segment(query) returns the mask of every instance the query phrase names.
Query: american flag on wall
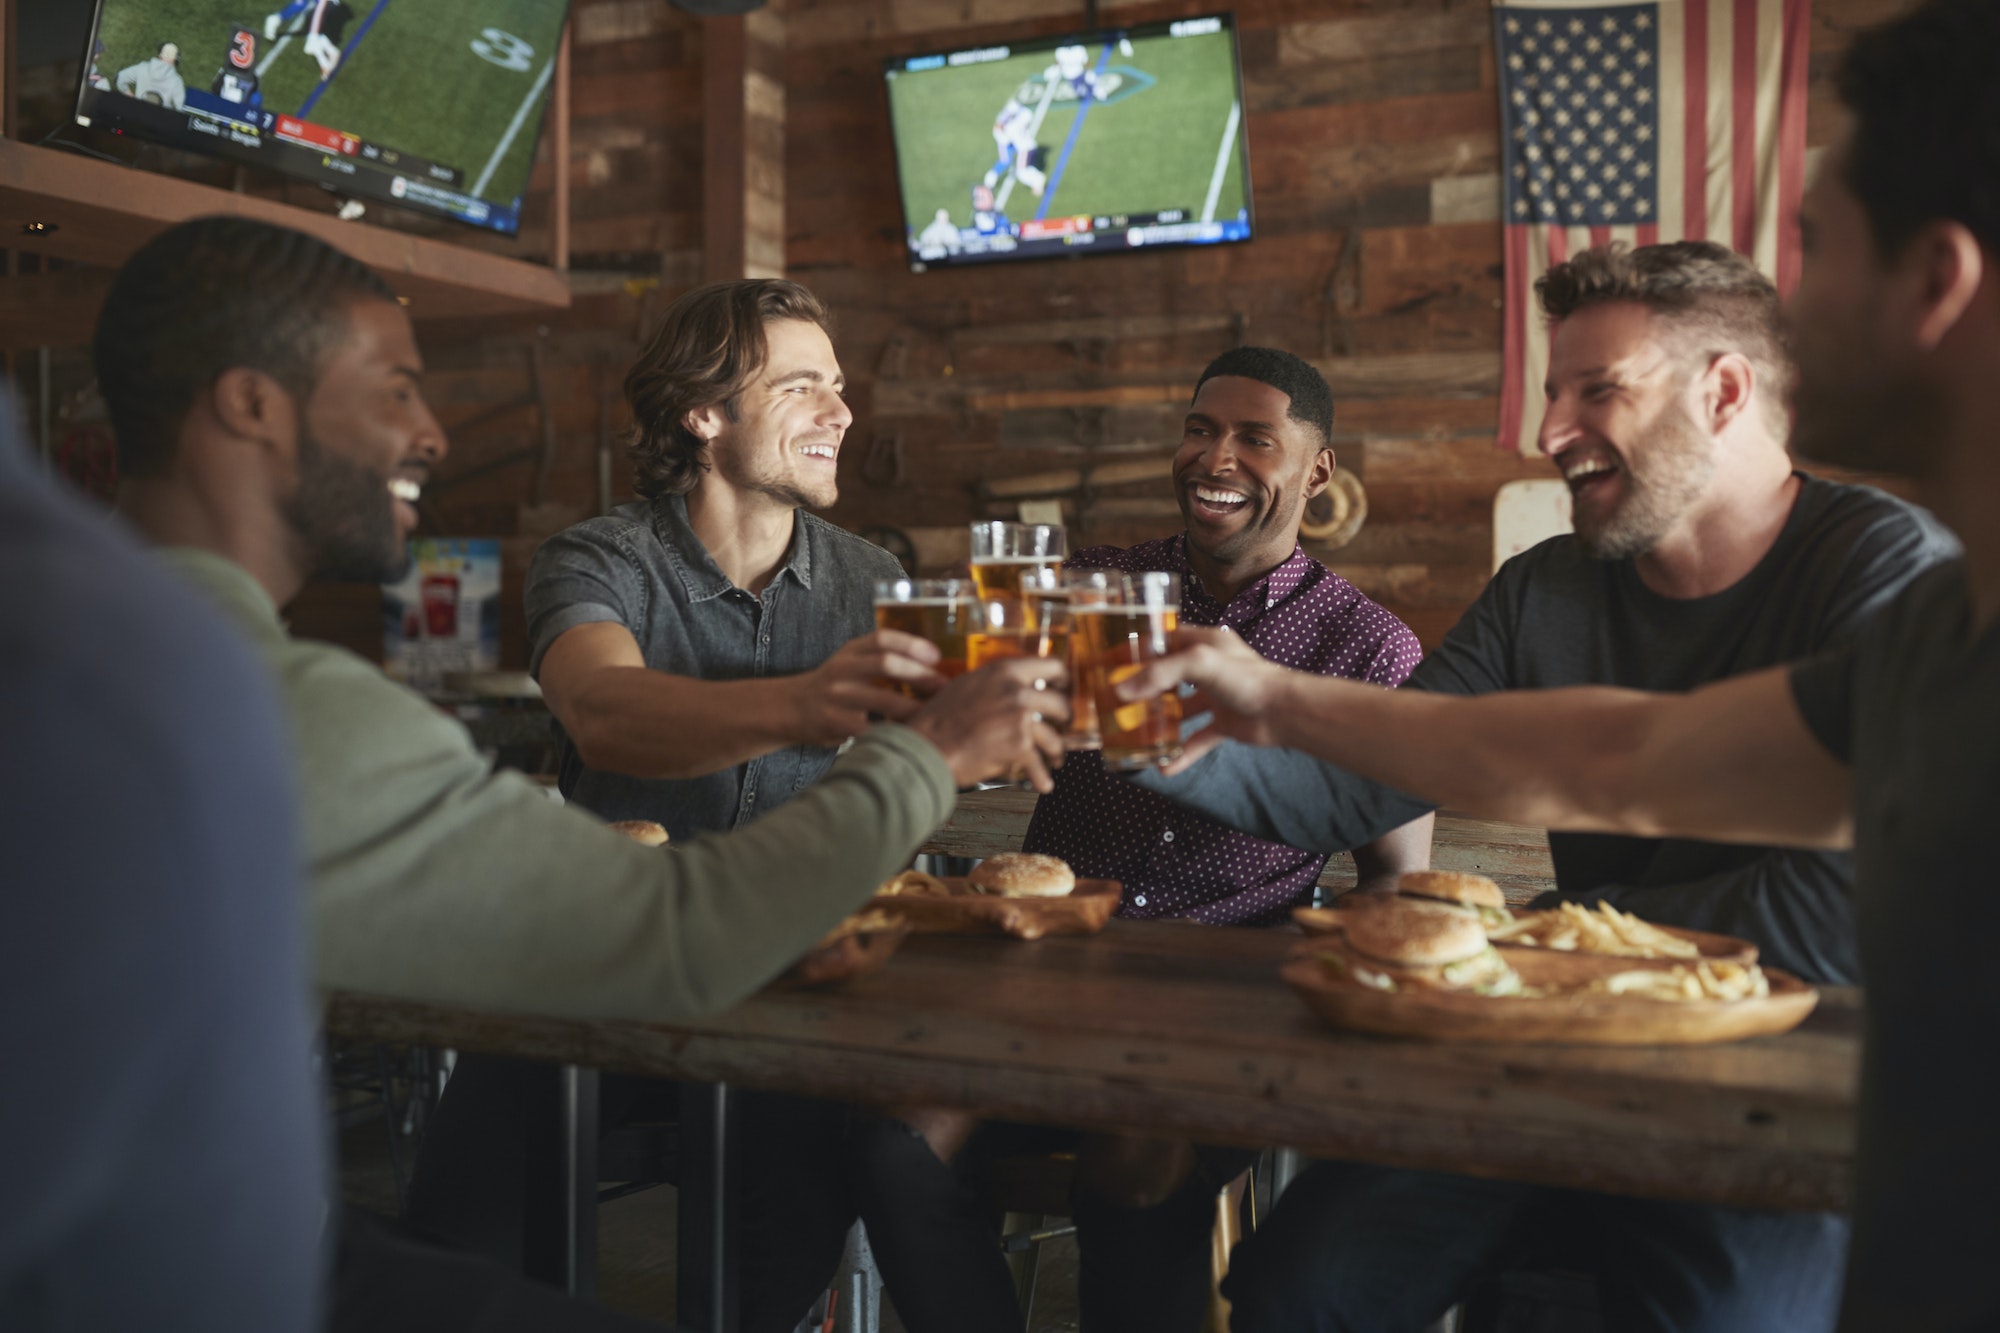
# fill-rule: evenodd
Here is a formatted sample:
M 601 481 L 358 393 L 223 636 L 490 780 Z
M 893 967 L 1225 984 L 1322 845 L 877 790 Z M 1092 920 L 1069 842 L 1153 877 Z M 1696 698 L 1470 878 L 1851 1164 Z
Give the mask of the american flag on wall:
M 1503 143 L 1502 200 L 1505 241 L 1504 363 L 1498 445 L 1534 453 L 1543 410 L 1549 338 L 1532 287 L 1544 271 L 1582 249 L 1617 239 L 1638 246 L 1677 239 L 1710 239 L 1750 256 L 1788 294 L 1800 264 L 1796 217 L 1804 176 L 1809 0 L 1671 0 L 1626 4 L 1494 0 Z

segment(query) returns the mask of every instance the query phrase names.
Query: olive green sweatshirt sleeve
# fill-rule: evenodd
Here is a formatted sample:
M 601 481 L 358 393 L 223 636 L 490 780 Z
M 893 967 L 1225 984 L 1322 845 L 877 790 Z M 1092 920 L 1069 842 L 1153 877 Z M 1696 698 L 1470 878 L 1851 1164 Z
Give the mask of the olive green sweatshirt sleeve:
M 262 609 L 206 561 L 182 562 L 247 625 L 280 678 L 289 707 L 302 783 L 316 938 L 317 981 L 322 987 L 562 1016 L 672 1019 L 715 1012 L 739 1001 L 778 974 L 908 860 L 953 808 L 955 786 L 941 753 L 919 734 L 892 724 L 873 729 L 811 790 L 742 829 L 662 849 L 641 847 L 579 810 L 562 806 L 517 773 L 491 773 L 462 726 L 351 653 L 288 638 L 264 598 Z

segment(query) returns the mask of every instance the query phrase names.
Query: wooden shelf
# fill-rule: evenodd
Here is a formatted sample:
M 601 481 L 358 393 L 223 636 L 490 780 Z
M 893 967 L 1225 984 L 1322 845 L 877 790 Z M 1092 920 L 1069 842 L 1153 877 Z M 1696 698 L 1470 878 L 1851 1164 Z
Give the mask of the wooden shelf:
M 377 269 L 407 301 L 414 319 L 500 316 L 566 309 L 571 302 L 567 277 L 554 269 L 334 217 L 264 199 L 0 138 L 0 245 L 113 268 L 158 232 L 181 221 L 212 214 L 237 215 L 291 227 L 323 239 Z M 92 324 L 106 281 L 79 274 L 63 283 L 9 292 L 0 280 L 0 343 L 16 347 L 57 340 L 50 335 Z M 31 331 L 30 305 L 41 308 L 44 332 L 37 339 Z M 28 223 L 53 224 L 49 233 L 23 234 Z M 50 311 L 51 295 L 64 310 Z

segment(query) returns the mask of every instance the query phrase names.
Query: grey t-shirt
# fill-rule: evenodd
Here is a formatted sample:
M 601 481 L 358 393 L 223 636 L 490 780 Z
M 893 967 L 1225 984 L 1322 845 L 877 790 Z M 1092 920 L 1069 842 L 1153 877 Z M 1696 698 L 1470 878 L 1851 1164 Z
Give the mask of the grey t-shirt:
M 1994 1129 L 2000 1074 L 1993 1046 L 2000 1031 L 2000 1000 L 1992 960 L 2000 929 L 2000 872 L 1989 839 L 2000 804 L 2000 625 L 1976 631 L 1964 567 L 1953 562 L 1927 572 L 1865 629 L 1854 645 L 1794 668 L 1793 695 L 1812 734 L 1853 769 L 1857 916 L 1868 989 L 1852 1243 L 1842 1330 L 1905 1333 L 2000 1328 L 2000 1271 L 1993 1266 L 1994 1209 L 2000 1197 L 2000 1153 Z
M 554 640 L 574 626 L 602 621 L 624 624 L 636 638 L 648 667 L 677 675 L 717 681 L 791 675 L 815 668 L 851 639 L 872 630 L 874 581 L 902 576 L 901 568 L 889 553 L 804 511 L 797 511 L 787 560 L 759 597 L 737 587 L 719 569 L 689 525 L 684 499 L 676 496 L 630 504 L 571 528 L 543 543 L 530 564 L 525 595 L 533 672 Z M 646 780 L 589 769 L 556 723 L 561 790 L 565 796 L 608 820 L 649 819 L 661 823 L 677 841 L 703 831 L 732 829 L 781 804 L 816 781 L 834 762 L 834 748 L 801 745 L 786 747 L 727 770 L 688 780 Z
M 1735 585 L 1710 597 L 1672 600 L 1647 588 L 1632 561 L 1593 559 L 1574 536 L 1555 537 L 1506 563 L 1476 602 L 1403 687 L 1466 695 L 1591 683 L 1671 692 L 1814 655 L 1851 637 L 1861 623 L 1920 572 L 1956 549 L 1950 536 L 1923 512 L 1881 491 L 1806 477 L 1782 532 L 1756 567 Z M 1647 918 L 1752 939 L 1768 961 L 1817 981 L 1858 981 L 1850 891 L 1853 869 L 1846 855 L 1673 839 L 1550 833 L 1559 894 L 1588 901 L 1602 899 Z M 1423 807 L 1302 756 L 1275 761 L 1264 775 L 1262 753 L 1232 746 L 1176 782 L 1144 781 L 1232 823 L 1269 791 L 1277 813 L 1318 823 L 1311 843 L 1293 841 L 1303 829 L 1239 823 L 1245 830 L 1302 846 L 1354 846 Z M 1219 810 L 1204 796 L 1234 785 Z M 1328 828 L 1329 809 L 1357 823 Z

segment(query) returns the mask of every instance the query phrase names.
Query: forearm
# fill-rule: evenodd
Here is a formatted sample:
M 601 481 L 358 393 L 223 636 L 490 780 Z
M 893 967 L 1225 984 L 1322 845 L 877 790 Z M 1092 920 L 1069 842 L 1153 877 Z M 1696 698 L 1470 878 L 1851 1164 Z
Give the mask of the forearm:
M 1429 868 L 1435 813 L 1427 814 L 1354 849 L 1352 854 L 1357 874 L 1356 889 L 1360 891 L 1384 891 L 1393 889 L 1398 875 Z
M 1331 854 L 1352 850 L 1404 825 L 1428 812 L 1428 805 L 1299 751 L 1224 743 L 1186 772 L 1171 777 L 1151 769 L 1130 776 L 1136 784 L 1238 831 L 1303 850 Z
M 709 681 L 636 667 L 608 667 L 594 672 L 574 697 L 551 699 L 552 707 L 588 768 L 644 779 L 690 779 L 731 768 L 800 741 L 794 676 L 727 681 Z
M 928 742 L 900 728 L 886 727 L 850 752 L 814 789 L 743 829 L 660 850 L 623 840 L 577 810 L 556 806 L 509 774 L 464 784 L 424 820 L 410 821 L 314 868 L 319 984 L 426 1000 L 563 1016 L 672 1020 L 720 1011 L 755 991 L 812 946 L 843 914 L 860 906 L 948 814 L 954 797 L 948 767 Z
M 1467 700 L 1415 691 L 1390 691 L 1342 680 L 1288 673 L 1275 677 L 1267 709 L 1272 742 L 1298 748 L 1433 803 L 1485 817 L 1560 829 L 1828 847 L 1844 846 L 1848 836 L 1847 773 L 1807 737 L 1779 672 L 1765 672 L 1680 696 L 1598 687 L 1506 692 Z

